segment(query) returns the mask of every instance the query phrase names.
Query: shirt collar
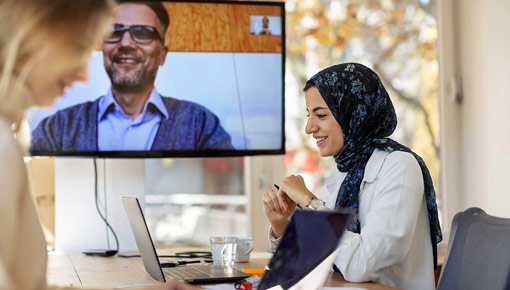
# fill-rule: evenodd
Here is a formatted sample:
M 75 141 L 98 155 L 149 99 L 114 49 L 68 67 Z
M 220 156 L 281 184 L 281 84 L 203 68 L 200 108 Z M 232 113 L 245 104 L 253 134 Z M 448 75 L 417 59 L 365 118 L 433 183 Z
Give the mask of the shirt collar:
M 379 173 L 384 162 L 384 161 L 389 153 L 385 151 L 377 149 L 375 149 L 371 157 L 369 159 L 366 165 L 365 170 L 363 181 L 368 182 L 370 183 L 375 181 L 376 178 Z
M 157 92 L 155 88 L 151 91 L 151 93 L 145 106 L 144 111 L 145 111 L 148 103 L 153 104 L 165 118 L 168 118 L 168 112 L 160 94 Z
M 154 88 L 151 92 L 147 101 L 143 108 L 142 115 L 146 112 L 148 104 L 152 104 L 165 118 L 168 118 L 168 112 L 160 94 Z M 98 120 L 101 120 L 108 111 L 112 108 L 119 107 L 117 108 L 121 109 L 115 100 L 111 88 L 110 88 L 105 96 L 101 99 L 99 103 L 98 114 Z
M 389 153 L 383 150 L 375 149 L 373 153 L 369 159 L 366 165 L 364 174 L 363 179 L 364 182 L 368 182 L 370 183 L 374 182 L 381 169 L 385 159 Z M 325 184 L 331 192 L 342 175 L 345 177 L 348 173 L 343 173 L 335 168 L 331 175 L 326 178 Z

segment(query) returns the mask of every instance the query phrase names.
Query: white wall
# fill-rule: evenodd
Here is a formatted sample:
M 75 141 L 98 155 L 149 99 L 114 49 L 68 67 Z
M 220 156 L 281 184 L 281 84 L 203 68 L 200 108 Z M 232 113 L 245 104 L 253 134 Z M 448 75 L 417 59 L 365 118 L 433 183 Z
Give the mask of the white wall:
M 248 214 L 249 218 L 249 231 L 257 249 L 262 250 L 268 250 L 269 246 L 268 235 L 269 223 L 264 213 L 263 209 L 262 198 L 265 192 L 275 184 L 280 182 L 284 178 L 286 173 L 284 165 L 284 155 L 276 155 L 274 156 L 257 156 L 245 158 L 245 186 L 250 205 Z
M 488 2 L 481 0 L 463 1 L 458 7 L 460 58 L 460 63 L 464 101 L 462 111 L 462 154 L 464 161 L 463 179 L 464 207 L 478 206 L 492 214 L 500 216 L 510 217 L 510 179 L 508 167 L 510 163 L 510 93 L 508 89 L 510 84 L 510 34 L 508 30 L 510 26 L 510 0 L 492 0 Z
M 110 242 L 108 247 L 106 235 L 106 226 L 97 213 L 94 200 L 94 167 L 92 158 L 55 158 L 55 246 L 57 251 L 69 253 L 78 253 L 88 249 L 115 249 L 115 242 L 111 232 L 108 233 Z M 135 250 L 136 246 L 121 200 L 121 196 L 129 196 L 138 197 L 143 204 L 144 198 L 144 159 L 124 159 L 106 160 L 106 179 L 103 170 L 104 159 L 99 159 L 97 163 L 98 169 L 98 197 L 100 208 L 104 215 L 104 189 L 106 189 L 107 220 L 111 224 L 119 239 L 121 251 Z M 102 182 L 106 180 L 106 185 Z
M 459 94 L 458 87 L 459 74 L 456 59 L 457 54 L 456 37 L 456 27 L 453 19 L 454 11 L 453 1 L 441 1 L 438 5 L 438 12 L 439 34 L 438 42 L 439 72 L 439 100 L 441 128 L 441 194 L 442 194 L 440 211 L 443 213 L 443 231 L 448 231 L 450 223 L 455 213 L 463 209 L 461 191 L 461 171 L 462 166 L 460 150 L 461 146 L 461 105 L 457 98 Z
M 443 158 L 443 176 L 446 199 L 445 209 L 447 213 L 445 221 L 449 224 L 454 213 L 472 206 L 480 207 L 490 214 L 503 217 L 510 217 L 510 179 L 508 167 L 510 163 L 510 74 L 508 70 L 510 66 L 510 2 L 506 0 L 456 0 L 452 1 L 440 1 L 440 31 L 442 43 L 440 41 L 441 67 L 441 98 Z M 460 81 L 460 91 L 463 102 L 459 105 L 451 101 L 449 80 L 456 75 Z M 448 16 L 453 17 L 448 27 Z

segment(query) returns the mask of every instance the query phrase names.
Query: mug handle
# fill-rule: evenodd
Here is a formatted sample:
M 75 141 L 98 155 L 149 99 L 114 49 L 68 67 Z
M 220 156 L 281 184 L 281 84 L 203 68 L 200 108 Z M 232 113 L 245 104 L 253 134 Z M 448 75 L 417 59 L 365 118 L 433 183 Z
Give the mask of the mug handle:
M 254 248 L 254 242 L 251 240 L 247 240 L 246 242 L 245 240 L 245 245 L 249 246 L 249 247 L 244 254 L 244 255 L 248 255 Z

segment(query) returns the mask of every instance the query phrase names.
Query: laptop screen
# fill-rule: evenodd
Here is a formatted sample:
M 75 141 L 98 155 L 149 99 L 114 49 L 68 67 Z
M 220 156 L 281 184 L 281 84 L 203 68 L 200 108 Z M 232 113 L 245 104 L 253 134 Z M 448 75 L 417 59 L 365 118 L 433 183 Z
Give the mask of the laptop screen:
M 267 289 L 277 285 L 281 285 L 283 289 L 287 289 L 298 282 L 309 273 L 326 258 L 337 248 L 340 238 L 350 217 L 349 213 L 334 211 L 315 211 L 297 210 L 293 215 L 290 221 L 269 265 L 269 269 L 263 277 L 259 289 Z

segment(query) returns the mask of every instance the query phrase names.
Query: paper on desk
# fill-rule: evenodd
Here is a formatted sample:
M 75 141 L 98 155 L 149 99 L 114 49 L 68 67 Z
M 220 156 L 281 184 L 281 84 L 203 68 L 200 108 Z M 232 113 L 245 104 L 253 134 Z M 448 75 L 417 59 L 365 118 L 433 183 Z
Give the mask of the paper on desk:
M 235 289 L 234 285 L 230 284 L 219 284 L 215 285 L 207 285 L 203 286 L 202 285 L 203 289 L 212 290 L 235 290 Z M 324 287 L 320 289 L 323 290 L 367 290 L 363 288 L 338 287 Z

